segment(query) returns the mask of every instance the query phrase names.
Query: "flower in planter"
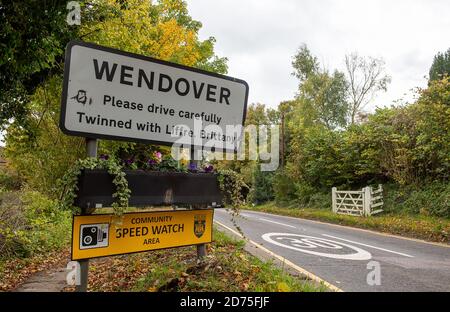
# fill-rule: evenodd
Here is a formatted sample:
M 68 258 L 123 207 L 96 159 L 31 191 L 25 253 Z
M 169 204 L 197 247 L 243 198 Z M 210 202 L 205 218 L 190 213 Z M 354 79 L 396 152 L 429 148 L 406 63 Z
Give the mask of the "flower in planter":
M 109 155 L 105 154 L 101 154 L 99 157 L 100 160 L 105 160 L 105 161 L 109 159 Z
M 125 162 L 126 165 L 130 165 L 134 163 L 134 159 L 130 158 L 128 159 L 126 159 Z
M 150 169 L 155 169 L 158 163 L 157 161 L 153 159 L 149 159 L 147 162 L 147 167 Z
M 188 171 L 191 172 L 196 172 L 198 171 L 197 164 L 195 163 L 189 163 L 188 167 Z
M 154 155 L 159 163 L 160 161 L 161 163 L 162 157 L 162 153 L 158 151 L 154 153 Z
M 214 171 L 214 167 L 212 165 L 208 165 L 204 167 L 204 172 L 206 173 L 210 173 Z
M 132 169 L 137 169 L 138 166 L 137 165 L 134 159 L 135 158 L 130 158 L 123 160 L 124 166 L 129 168 Z

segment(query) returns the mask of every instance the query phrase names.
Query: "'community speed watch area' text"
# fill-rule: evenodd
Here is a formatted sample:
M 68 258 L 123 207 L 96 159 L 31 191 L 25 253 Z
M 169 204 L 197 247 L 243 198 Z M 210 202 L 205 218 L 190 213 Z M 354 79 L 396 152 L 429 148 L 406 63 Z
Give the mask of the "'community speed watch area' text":
M 191 245 L 207 243 L 212 241 L 213 209 L 203 209 L 201 210 L 188 210 L 153 212 L 126 213 L 121 216 L 116 216 L 112 214 L 105 214 L 74 216 L 72 244 L 72 259 L 75 260 L 145 251 Z

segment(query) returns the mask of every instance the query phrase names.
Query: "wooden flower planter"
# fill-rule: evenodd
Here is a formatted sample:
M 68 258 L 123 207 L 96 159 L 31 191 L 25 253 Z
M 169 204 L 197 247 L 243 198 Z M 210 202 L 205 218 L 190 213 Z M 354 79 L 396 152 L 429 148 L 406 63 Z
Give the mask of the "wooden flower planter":
M 222 195 L 216 174 L 210 173 L 151 172 L 140 170 L 125 170 L 126 177 L 131 194 L 129 201 L 129 206 L 149 206 L 186 204 L 191 205 L 199 205 L 220 206 L 222 202 Z M 114 177 L 105 170 L 96 169 L 92 170 L 83 170 L 79 177 L 77 198 L 75 200 L 75 205 L 83 208 L 106 207 L 110 207 L 114 201 L 112 194 L 116 192 L 116 188 L 112 181 Z

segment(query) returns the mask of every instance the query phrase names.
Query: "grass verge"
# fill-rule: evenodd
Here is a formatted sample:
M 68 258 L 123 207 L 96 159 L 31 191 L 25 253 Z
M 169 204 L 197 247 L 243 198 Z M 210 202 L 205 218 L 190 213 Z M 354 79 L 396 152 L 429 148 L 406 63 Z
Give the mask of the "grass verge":
M 308 280 L 293 276 L 279 268 L 273 263 L 260 260 L 244 251 L 244 241 L 236 240 L 215 229 L 214 234 L 214 242 L 207 245 L 207 258 L 198 264 L 194 246 L 171 249 L 96 259 L 90 262 L 89 291 L 148 291 L 152 292 L 165 291 L 189 292 L 214 291 L 220 292 L 229 291 L 281 291 L 304 292 L 327 291 L 327 289 Z M 74 290 L 67 287 L 67 291 Z
M 330 210 L 306 208 L 300 208 L 293 206 L 281 207 L 272 202 L 261 205 L 247 207 L 247 209 L 257 211 L 321 221 L 372 230 L 415 238 L 444 243 L 450 243 L 450 221 L 449 219 L 420 215 L 414 215 L 394 213 L 383 213 L 369 217 L 359 217 L 336 214 Z

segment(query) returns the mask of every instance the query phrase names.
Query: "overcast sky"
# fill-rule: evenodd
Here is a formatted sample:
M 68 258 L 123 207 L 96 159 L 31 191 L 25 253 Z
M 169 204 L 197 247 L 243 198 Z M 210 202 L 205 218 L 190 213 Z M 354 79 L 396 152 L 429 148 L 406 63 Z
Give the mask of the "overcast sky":
M 337 69 L 344 70 L 344 55 L 355 51 L 364 56 L 382 57 L 386 63 L 387 73 L 393 78 L 387 93 L 380 94 L 367 109 L 371 111 L 376 106 L 385 106 L 400 98 L 411 99 L 410 89 L 418 86 L 425 87 L 427 83 L 423 76 L 427 75 L 434 56 L 438 52 L 447 50 L 450 46 L 450 0 L 430 0 L 426 1 L 412 0 L 286 0 L 187 0 L 190 16 L 203 23 L 200 35 L 201 40 L 213 35 L 216 39 L 216 54 L 228 57 L 229 75 L 246 80 L 250 86 L 249 103 L 261 102 L 275 108 L 280 101 L 293 99 L 298 85 L 296 78 L 290 75 L 292 71 L 291 60 L 300 44 L 305 43 L 324 66 L 332 70 Z

